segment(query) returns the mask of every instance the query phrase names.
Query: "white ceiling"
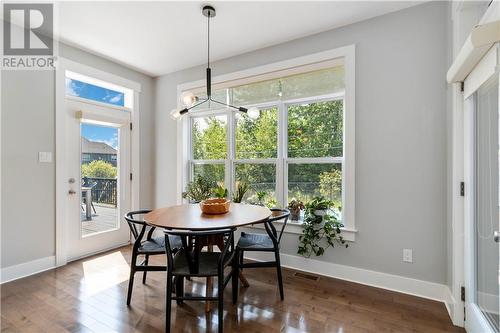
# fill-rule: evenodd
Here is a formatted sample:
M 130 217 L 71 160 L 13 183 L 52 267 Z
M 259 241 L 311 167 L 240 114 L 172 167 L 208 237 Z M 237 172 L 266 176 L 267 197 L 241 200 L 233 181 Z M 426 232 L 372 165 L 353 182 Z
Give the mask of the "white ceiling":
M 152 76 L 157 76 L 206 63 L 206 46 L 207 20 L 201 13 L 201 8 L 205 3 L 188 1 L 182 2 L 92 2 L 59 2 L 59 34 L 62 41 L 107 58 Z M 395 1 L 288 2 L 239 1 L 235 2 L 211 2 L 218 14 L 211 22 L 211 59 L 217 60 L 269 46 L 402 9 L 415 5 L 421 2 Z

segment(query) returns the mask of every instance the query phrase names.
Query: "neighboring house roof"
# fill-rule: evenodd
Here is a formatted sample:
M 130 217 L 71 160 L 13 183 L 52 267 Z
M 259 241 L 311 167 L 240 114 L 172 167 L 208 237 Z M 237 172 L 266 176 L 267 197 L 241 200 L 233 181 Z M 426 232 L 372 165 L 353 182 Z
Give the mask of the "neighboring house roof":
M 81 141 L 82 147 L 82 153 L 86 153 L 107 154 L 111 154 L 115 155 L 117 154 L 117 150 L 111 146 L 103 142 L 92 141 L 87 139 L 83 136 Z

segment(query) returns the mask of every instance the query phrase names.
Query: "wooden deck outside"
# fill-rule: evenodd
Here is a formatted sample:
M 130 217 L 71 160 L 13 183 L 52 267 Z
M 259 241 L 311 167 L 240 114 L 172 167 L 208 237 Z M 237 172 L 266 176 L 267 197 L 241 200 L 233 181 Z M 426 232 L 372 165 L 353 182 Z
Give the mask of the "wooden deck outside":
M 84 211 L 81 212 L 81 223 L 83 237 L 94 233 L 101 232 L 109 230 L 116 228 L 117 224 L 119 211 L 116 207 L 110 205 L 106 205 L 95 203 L 94 202 L 94 206 L 96 210 L 95 214 L 92 210 L 92 220 L 87 220 Z

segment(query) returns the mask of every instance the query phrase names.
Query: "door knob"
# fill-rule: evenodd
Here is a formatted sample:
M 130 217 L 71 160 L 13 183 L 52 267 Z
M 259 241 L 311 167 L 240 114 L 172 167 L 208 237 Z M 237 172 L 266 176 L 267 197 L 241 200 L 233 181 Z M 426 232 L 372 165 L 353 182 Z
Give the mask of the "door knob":
M 493 238 L 496 243 L 499 243 L 500 241 L 500 232 L 498 231 L 494 231 L 494 233 Z
M 69 178 L 68 183 L 72 184 L 76 182 L 75 178 Z
M 77 194 L 76 193 L 76 191 L 72 190 L 70 190 L 67 192 L 71 195 Z

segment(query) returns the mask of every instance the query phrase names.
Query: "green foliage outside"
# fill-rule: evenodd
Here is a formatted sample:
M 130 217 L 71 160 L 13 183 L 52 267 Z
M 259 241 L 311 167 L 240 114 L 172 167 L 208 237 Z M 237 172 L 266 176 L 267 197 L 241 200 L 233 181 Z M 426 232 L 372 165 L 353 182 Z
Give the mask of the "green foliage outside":
M 117 178 L 117 168 L 111 164 L 102 160 L 95 160 L 93 161 L 82 165 L 81 167 L 82 177 L 101 178 Z
M 343 100 L 288 106 L 288 156 L 295 158 L 326 157 L 338 157 L 343 155 Z M 340 164 L 290 164 L 288 178 L 289 198 L 293 197 L 306 202 L 317 196 L 324 196 L 341 210 L 342 171 Z M 261 110 L 260 118 L 254 120 L 242 114 L 237 114 L 237 125 L 235 129 L 236 151 L 236 159 L 276 158 L 278 135 L 277 131 L 278 111 L 276 107 Z M 227 155 L 226 139 L 227 129 L 225 116 L 214 116 L 194 119 L 192 129 L 193 151 L 193 159 L 225 159 Z M 276 164 L 236 164 L 235 180 L 247 182 L 250 187 L 243 200 L 249 202 L 258 202 L 257 193 L 263 191 L 268 193 L 265 203 L 269 205 L 276 203 Z M 195 175 L 200 174 L 215 182 L 224 181 L 224 163 L 215 165 L 195 165 L 194 170 Z

